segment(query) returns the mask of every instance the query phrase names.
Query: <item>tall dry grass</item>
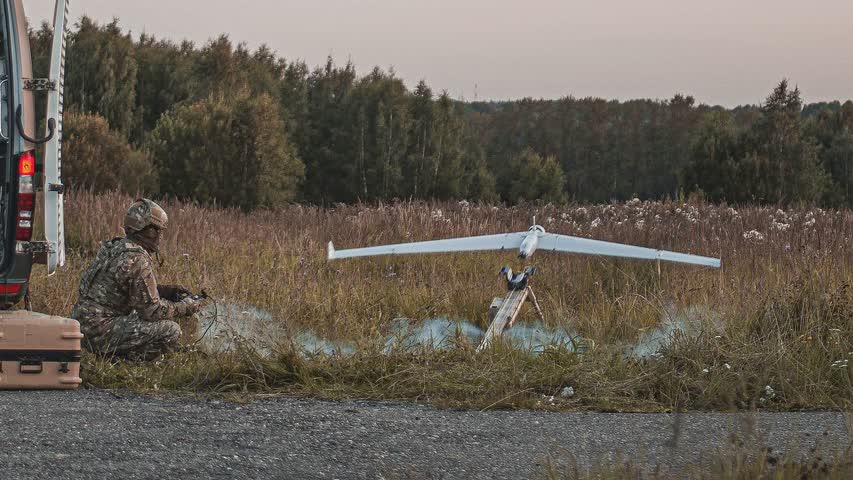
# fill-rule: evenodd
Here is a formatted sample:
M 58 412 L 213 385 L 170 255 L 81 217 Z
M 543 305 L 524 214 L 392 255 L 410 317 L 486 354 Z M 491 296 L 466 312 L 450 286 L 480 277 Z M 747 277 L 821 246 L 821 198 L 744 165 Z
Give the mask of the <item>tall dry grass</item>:
M 99 369 L 89 376 L 102 384 L 151 386 L 145 375 L 161 368 L 159 386 L 190 389 L 213 388 L 198 377 L 221 379 L 218 389 L 300 391 L 333 396 L 428 399 L 463 405 L 535 406 L 567 384 L 574 385 L 579 395 L 556 406 L 631 409 L 746 407 L 761 402 L 772 408 L 807 408 L 843 405 L 853 397 L 850 369 L 832 363 L 853 356 L 853 212 L 815 209 L 733 208 L 702 203 L 642 202 L 634 200 L 623 204 L 508 208 L 463 203 L 336 206 L 332 208 L 294 206 L 275 211 L 244 212 L 165 201 L 171 226 L 165 237 L 159 281 L 205 290 L 216 298 L 254 305 L 271 313 L 292 332 L 310 330 L 328 339 L 345 339 L 365 348 L 356 357 L 306 360 L 288 356 L 287 376 L 266 378 L 276 360 L 251 360 L 262 372 L 243 372 L 243 359 L 179 359 L 194 369 L 166 379 L 170 366 L 111 366 L 109 376 Z M 533 215 L 548 231 L 723 258 L 722 270 L 662 263 L 659 276 L 655 263 L 540 252 L 529 262 L 541 268 L 533 283 L 549 324 L 568 327 L 595 341 L 599 349 L 581 357 L 565 352 L 537 357 L 498 350 L 482 357 L 465 350 L 389 357 L 368 347 L 398 317 L 421 319 L 444 315 L 487 326 L 487 304 L 506 289 L 496 274 L 502 265 L 523 266 L 512 253 L 454 254 L 325 261 L 325 244 L 332 240 L 338 248 L 526 230 Z M 76 298 L 77 282 L 102 240 L 120 235 L 123 213 L 133 199 L 122 194 L 70 194 L 66 206 L 68 265 L 49 280 L 40 269 L 33 274 L 33 305 L 39 310 L 67 316 Z M 706 335 L 675 340 L 658 359 L 632 359 L 619 346 L 633 343 L 674 307 L 700 306 L 708 312 Z M 775 392 L 771 399 L 763 393 L 769 384 Z M 92 359 L 91 369 L 104 364 Z M 531 311 L 521 321 L 534 319 Z

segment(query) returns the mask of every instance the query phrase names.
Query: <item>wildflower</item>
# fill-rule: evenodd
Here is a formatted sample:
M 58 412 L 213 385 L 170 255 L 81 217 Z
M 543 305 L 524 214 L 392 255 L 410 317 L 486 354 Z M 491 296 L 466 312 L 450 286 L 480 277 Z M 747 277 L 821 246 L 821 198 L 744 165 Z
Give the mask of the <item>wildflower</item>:
M 706 374 L 709 373 L 709 369 L 706 368 L 701 371 Z
M 773 230 L 780 231 L 786 231 L 789 227 L 790 225 L 786 223 L 776 221 L 774 218 L 771 223 L 771 227 Z
M 636 229 L 641 230 L 643 229 L 645 224 L 644 220 L 640 219 L 642 220 L 638 220 L 635 225 Z
M 743 238 L 748 240 L 763 241 L 764 237 L 764 235 L 760 232 L 756 230 L 752 230 L 743 234 Z
M 698 208 L 694 207 L 696 206 L 689 205 L 686 212 L 685 216 L 687 220 L 694 224 L 698 222 L 700 214 Z
M 602 222 L 600 218 L 596 217 L 591 224 L 591 228 L 596 228 L 600 226 Z
M 731 368 L 731 366 L 727 363 L 725 363 L 724 366 L 727 370 L 730 370 Z
M 554 220 L 554 218 L 549 216 L 549 217 L 546 218 L 546 224 L 553 224 Z
M 762 395 L 759 399 L 759 402 L 763 404 L 770 400 L 773 400 L 776 396 L 774 389 L 769 385 L 765 385 L 764 391 Z
M 815 225 L 816 221 L 816 219 L 812 217 L 813 218 L 809 218 L 804 224 L 804 226 L 809 227 L 811 227 Z

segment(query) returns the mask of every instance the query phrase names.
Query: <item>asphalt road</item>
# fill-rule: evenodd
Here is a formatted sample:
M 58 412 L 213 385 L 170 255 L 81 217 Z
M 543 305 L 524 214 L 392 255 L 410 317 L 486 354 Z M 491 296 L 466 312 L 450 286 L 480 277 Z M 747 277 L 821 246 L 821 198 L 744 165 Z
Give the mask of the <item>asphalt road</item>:
M 754 416 L 713 413 L 690 413 L 679 418 L 664 414 L 553 413 L 522 411 L 447 411 L 419 405 L 366 402 L 332 402 L 293 398 L 260 399 L 247 405 L 170 396 L 159 397 L 91 390 L 72 392 L 0 392 L 0 479 L 176 478 L 411 479 L 512 478 L 543 478 L 545 462 L 565 463 L 573 457 L 581 467 L 615 458 L 615 452 L 642 464 L 677 470 L 703 464 L 714 449 L 726 446 L 730 432 L 740 433 L 771 449 L 805 450 L 816 443 L 832 448 L 850 442 L 843 415 L 836 413 L 760 413 Z

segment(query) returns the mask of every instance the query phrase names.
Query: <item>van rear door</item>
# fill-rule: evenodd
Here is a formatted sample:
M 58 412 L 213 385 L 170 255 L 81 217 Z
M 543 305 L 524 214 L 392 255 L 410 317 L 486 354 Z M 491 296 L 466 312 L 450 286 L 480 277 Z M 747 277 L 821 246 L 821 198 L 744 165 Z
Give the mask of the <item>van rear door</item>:
M 53 84 L 53 88 L 48 94 L 46 119 L 55 121 L 55 133 L 45 146 L 45 161 L 44 165 L 45 177 L 45 233 L 48 246 L 47 266 L 48 274 L 53 274 L 57 268 L 65 264 L 64 225 L 64 214 L 63 209 L 64 187 L 61 180 L 61 152 L 65 53 L 67 32 L 66 27 L 70 0 L 57 0 L 54 18 L 54 34 L 52 43 L 49 74 L 49 81 Z
M 22 94 L 18 39 L 17 34 L 16 8 L 21 0 L 1 0 L 0 5 L 0 163 L 0 236 L 0 276 L 8 273 L 15 255 L 16 205 L 18 166 L 14 161 L 17 155 L 21 153 L 20 136 L 15 134 L 14 109 Z

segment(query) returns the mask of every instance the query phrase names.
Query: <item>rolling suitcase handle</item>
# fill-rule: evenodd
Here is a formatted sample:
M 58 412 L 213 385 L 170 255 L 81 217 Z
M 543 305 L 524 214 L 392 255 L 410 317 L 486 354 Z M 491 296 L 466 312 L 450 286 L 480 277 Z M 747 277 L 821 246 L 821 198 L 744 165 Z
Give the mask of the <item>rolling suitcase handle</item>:
M 19 373 L 24 374 L 38 374 L 42 373 L 43 369 L 43 364 L 41 360 L 33 360 L 21 359 L 19 363 Z

